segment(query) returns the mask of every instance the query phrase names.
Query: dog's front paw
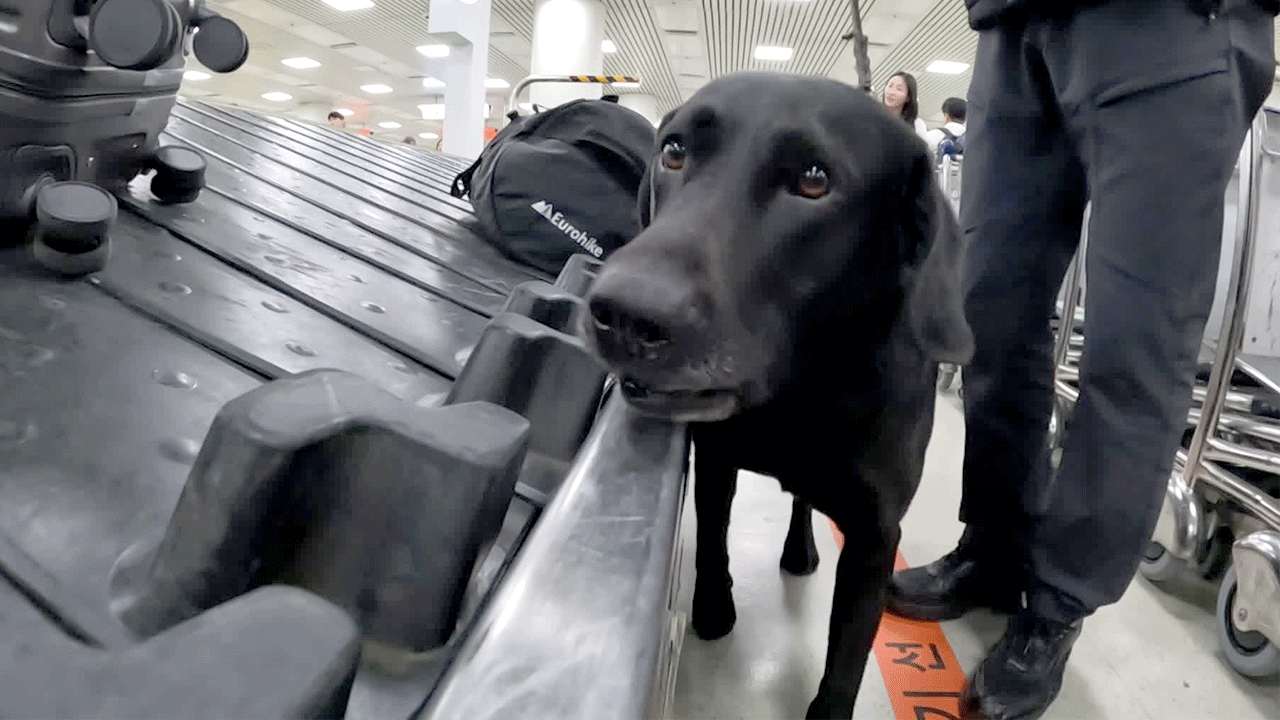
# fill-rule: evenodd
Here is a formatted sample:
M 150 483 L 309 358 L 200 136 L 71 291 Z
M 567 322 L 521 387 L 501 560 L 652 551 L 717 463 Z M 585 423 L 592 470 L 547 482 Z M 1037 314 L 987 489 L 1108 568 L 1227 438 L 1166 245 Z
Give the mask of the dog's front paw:
M 714 640 L 725 636 L 732 630 L 736 622 L 736 610 L 731 591 L 728 587 L 717 587 L 710 589 L 699 583 L 695 588 L 692 611 L 691 624 L 696 635 L 703 640 Z
M 820 690 L 807 709 L 805 716 L 806 720 L 850 720 L 853 713 L 853 703 L 847 700 L 841 701 L 834 698 Z
M 783 549 L 780 562 L 780 566 L 782 570 L 794 576 L 805 576 L 815 572 L 819 564 L 819 556 L 816 548 L 811 545 L 806 547 L 802 544 L 797 544 L 787 543 Z

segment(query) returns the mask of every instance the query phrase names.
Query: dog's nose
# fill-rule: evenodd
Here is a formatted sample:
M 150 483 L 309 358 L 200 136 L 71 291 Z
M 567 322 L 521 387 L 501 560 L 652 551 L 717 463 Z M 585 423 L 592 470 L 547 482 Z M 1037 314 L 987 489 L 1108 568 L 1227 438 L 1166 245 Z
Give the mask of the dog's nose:
M 598 279 L 587 298 L 590 320 L 598 348 L 605 359 L 619 361 L 654 360 L 680 338 L 689 332 L 696 317 L 694 294 L 690 289 L 681 288 L 679 283 L 657 277 L 642 277 L 606 273 Z
M 645 317 L 625 307 L 616 300 L 604 297 L 594 297 L 590 304 L 590 310 L 597 334 L 606 335 L 625 342 L 628 346 L 638 349 L 658 347 L 669 341 L 669 333 L 659 322 Z

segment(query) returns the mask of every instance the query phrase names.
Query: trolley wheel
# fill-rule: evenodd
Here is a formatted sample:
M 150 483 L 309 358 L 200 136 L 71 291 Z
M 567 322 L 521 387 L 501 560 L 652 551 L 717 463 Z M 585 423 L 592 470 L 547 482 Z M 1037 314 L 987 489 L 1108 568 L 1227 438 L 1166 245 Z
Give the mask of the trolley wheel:
M 1234 602 L 1237 587 L 1235 567 L 1231 567 L 1223 578 L 1218 595 L 1215 622 L 1220 647 L 1229 665 L 1237 672 L 1247 677 L 1262 678 L 1280 674 L 1280 649 L 1259 632 L 1252 631 L 1244 632 L 1237 629 L 1233 620 Z
M 1150 581 L 1158 583 L 1168 581 L 1179 574 L 1184 563 L 1158 543 L 1151 541 L 1144 552 L 1139 564 L 1139 572 Z
M 1195 572 L 1207 580 L 1215 581 L 1222 577 L 1231 561 L 1232 544 L 1234 539 L 1229 527 L 1219 527 L 1211 536 L 1200 554 L 1192 565 Z

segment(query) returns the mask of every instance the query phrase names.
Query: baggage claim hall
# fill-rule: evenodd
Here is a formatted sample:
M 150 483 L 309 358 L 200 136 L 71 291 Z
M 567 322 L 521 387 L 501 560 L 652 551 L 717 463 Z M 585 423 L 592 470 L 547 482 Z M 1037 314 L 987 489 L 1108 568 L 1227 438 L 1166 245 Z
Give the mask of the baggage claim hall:
M 1273 0 L 41 0 L 0 18 L 1 161 L 0 297 L 0 716 L 26 718 L 332 718 L 374 720 L 865 718 L 869 720 L 1278 720 L 1280 712 L 1280 113 Z

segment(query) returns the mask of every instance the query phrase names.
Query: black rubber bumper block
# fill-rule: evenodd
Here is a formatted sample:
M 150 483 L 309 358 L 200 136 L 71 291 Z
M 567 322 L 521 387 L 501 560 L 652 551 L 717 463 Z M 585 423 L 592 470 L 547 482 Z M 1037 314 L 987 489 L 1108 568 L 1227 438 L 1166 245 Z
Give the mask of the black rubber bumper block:
M 576 296 L 583 297 L 596 277 L 604 262 L 577 252 L 566 262 L 556 280 L 555 285 Z
M 8 718 L 342 718 L 358 662 L 359 633 L 346 613 L 314 595 L 295 588 L 275 586 L 262 588 L 216 607 L 145 642 L 126 649 L 108 651 L 81 645 L 51 623 L 25 622 L 15 636 L 12 627 L 0 649 L 0 716 Z
M 538 505 L 544 505 L 561 483 L 594 422 L 607 374 L 577 337 L 560 332 L 523 315 L 507 312 L 493 317 L 446 398 L 445 405 L 486 400 L 520 414 L 530 422 L 530 439 L 528 456 L 518 487 L 519 494 Z
M 528 317 L 555 330 L 570 335 L 578 336 L 578 329 L 585 310 L 585 303 L 581 297 L 549 283 L 538 281 L 531 281 L 516 286 L 503 307 L 503 312 L 510 312 Z
M 416 408 L 358 376 L 333 370 L 315 370 L 266 384 L 228 403 L 215 418 L 165 533 L 158 542 L 134 545 L 118 561 L 112 577 L 113 608 L 127 626 L 146 637 L 266 583 L 283 583 L 309 589 L 349 612 L 366 638 L 392 647 L 421 651 L 443 646 L 454 629 L 466 584 L 480 551 L 498 536 L 529 442 L 529 423 L 514 412 L 490 403 L 475 402 L 435 408 Z

